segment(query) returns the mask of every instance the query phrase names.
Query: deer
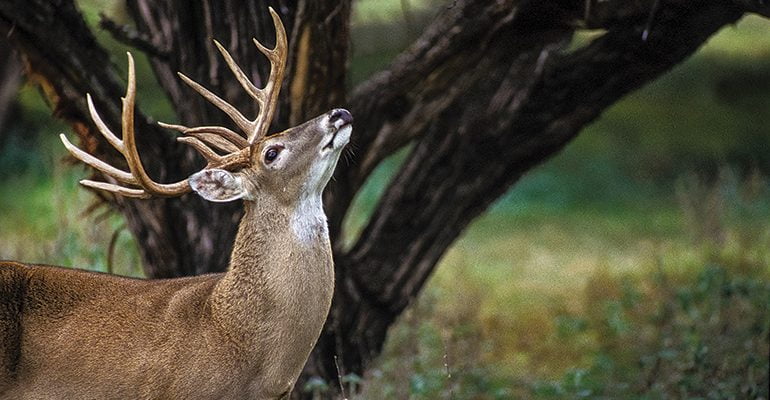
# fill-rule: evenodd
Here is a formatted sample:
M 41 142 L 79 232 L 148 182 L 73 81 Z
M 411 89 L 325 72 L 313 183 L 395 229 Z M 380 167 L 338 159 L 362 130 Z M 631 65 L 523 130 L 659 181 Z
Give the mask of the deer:
M 331 305 L 334 288 L 334 270 L 327 223 L 321 196 L 352 133 L 352 116 L 346 109 L 335 109 L 277 134 L 267 134 L 276 106 L 287 59 L 286 32 L 278 14 L 269 8 L 276 33 L 276 46 L 270 50 L 254 38 L 255 47 L 270 60 L 270 77 L 262 89 L 256 87 L 219 42 L 213 41 L 240 85 L 258 104 L 257 116 L 251 121 L 226 101 L 180 72 L 181 79 L 200 95 L 228 115 L 240 132 L 221 126 L 161 125 L 181 133 L 177 140 L 195 149 L 207 162 L 203 169 L 176 183 L 158 183 L 147 175 L 136 147 L 134 121 L 136 89 L 134 62 L 129 51 L 127 89 L 122 101 L 121 138 L 114 134 L 100 117 L 90 95 L 86 95 L 88 110 L 96 128 L 126 160 L 127 170 L 115 167 L 73 145 L 63 133 L 59 137 L 73 157 L 103 173 L 107 181 L 83 180 L 82 185 L 129 198 L 174 197 L 193 192 L 212 203 L 242 200 L 244 209 L 226 272 L 189 277 L 153 280 L 124 277 L 76 269 L 5 261 L 0 263 L 0 399 L 283 399 L 288 398 L 321 332 Z

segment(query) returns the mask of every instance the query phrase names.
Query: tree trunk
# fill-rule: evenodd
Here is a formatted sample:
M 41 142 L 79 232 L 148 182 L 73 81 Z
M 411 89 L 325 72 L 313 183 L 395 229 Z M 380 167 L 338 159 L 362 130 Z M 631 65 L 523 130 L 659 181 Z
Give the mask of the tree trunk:
M 694 52 L 709 36 L 747 11 L 768 13 L 765 3 L 749 0 L 598 2 L 517 0 L 458 0 L 446 6 L 416 41 L 387 68 L 352 90 L 346 89 L 351 1 L 164 1 L 134 0 L 126 2 L 136 28 L 119 26 L 108 20 L 101 25 L 146 54 L 182 125 L 229 124 L 220 113 L 181 84 L 175 73 L 180 70 L 218 93 L 243 111 L 253 107 L 210 43 L 217 38 L 258 85 L 267 74 L 267 65 L 250 42 L 252 36 L 271 46 L 275 37 L 266 6 L 277 9 L 289 33 L 289 62 L 273 130 L 284 129 L 334 107 L 349 107 L 356 119 L 352 145 L 358 155 L 353 165 L 340 165 L 325 198 L 332 238 L 343 237 L 342 223 L 353 198 L 373 169 L 391 153 L 413 142 L 409 156 L 389 186 L 367 226 L 350 250 L 335 242 L 337 288 L 330 318 L 301 379 L 316 375 L 330 381 L 336 380 L 335 355 L 343 373 L 362 373 L 381 350 L 389 326 L 420 291 L 442 255 L 465 227 L 530 169 L 556 153 L 613 102 L 659 76 Z M 122 162 L 98 135 L 88 120 L 83 94 L 90 91 L 109 126 L 119 126 L 118 100 L 123 90 L 115 68 L 70 0 L 0 0 L 0 31 L 24 56 L 30 77 L 42 84 L 58 116 L 70 122 L 86 148 L 111 161 Z M 149 277 L 181 276 L 221 270 L 227 263 L 241 205 L 211 205 L 190 194 L 179 199 L 140 201 L 109 198 L 123 212 L 140 246 L 145 269 Z M 200 167 L 203 162 L 138 112 L 137 131 L 152 175 L 162 181 L 181 178 Z M 607 30 L 584 49 L 564 51 L 578 25 Z
M 22 70 L 20 62 L 16 56 L 15 51 L 6 43 L 0 41 L 0 147 L 2 147 L 8 130 L 6 123 L 17 108 L 16 99 L 17 92 L 22 82 Z

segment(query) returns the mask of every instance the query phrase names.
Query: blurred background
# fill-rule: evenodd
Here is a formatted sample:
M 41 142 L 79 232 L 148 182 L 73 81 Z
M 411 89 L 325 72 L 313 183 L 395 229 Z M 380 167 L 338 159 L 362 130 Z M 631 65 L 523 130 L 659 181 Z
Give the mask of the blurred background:
M 610 393 L 646 392 L 653 398 L 692 394 L 712 398 L 768 397 L 768 343 L 770 339 L 770 105 L 770 21 L 749 17 L 717 34 L 696 55 L 660 79 L 616 104 L 558 155 L 530 173 L 471 227 L 446 255 L 425 290 L 391 331 L 385 352 L 367 377 L 345 376 L 346 385 L 366 384 L 360 398 L 435 399 L 581 398 Z M 79 267 L 133 276 L 142 274 L 136 247 L 119 214 L 111 212 L 76 183 L 90 172 L 69 162 L 56 134 L 69 129 L 54 118 L 38 87 L 26 81 L 18 64 L 8 63 L 0 93 L 0 258 Z M 357 0 L 354 10 L 351 73 L 353 86 L 384 66 L 413 40 L 440 7 L 452 6 L 450 0 Z M 404 152 L 387 159 L 370 178 L 347 219 L 349 233 L 361 228 Z M 127 20 L 119 1 L 81 0 L 80 5 L 102 43 L 113 51 L 115 64 L 122 65 L 125 48 L 96 27 L 101 12 L 120 22 Z M 175 121 L 144 60 L 139 60 L 139 99 L 156 120 Z M 589 41 L 593 33 L 587 30 L 574 38 L 576 47 Z M 322 393 L 322 386 L 304 389 Z

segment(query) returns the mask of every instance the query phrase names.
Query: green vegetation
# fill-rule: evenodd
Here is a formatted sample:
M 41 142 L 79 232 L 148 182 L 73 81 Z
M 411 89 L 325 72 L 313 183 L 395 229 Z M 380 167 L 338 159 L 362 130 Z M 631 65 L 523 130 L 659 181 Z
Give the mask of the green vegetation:
M 391 332 L 384 353 L 365 377 L 345 375 L 347 388 L 364 384 L 360 399 L 659 398 L 768 398 L 768 365 L 770 334 L 770 139 L 770 42 L 768 21 L 749 18 L 715 37 L 699 54 L 658 81 L 618 103 L 555 158 L 532 172 L 470 227 L 446 255 L 424 291 Z M 54 134 L 66 129 L 48 119 L 50 112 L 31 86 L 21 93 L 23 112 L 8 134 L 0 136 L 0 258 L 108 270 L 108 249 L 114 238 L 114 273 L 141 276 L 138 252 L 119 215 L 97 206 L 94 197 L 75 183 L 89 172 L 62 162 L 65 153 Z M 359 81 L 379 68 L 409 42 L 401 2 L 360 1 L 355 26 L 353 81 Z M 360 194 L 346 225 L 352 242 L 404 154 L 400 152 L 378 169 Z M 174 119 L 160 93 L 140 92 L 140 102 L 159 119 Z M 413 21 L 421 21 L 437 1 L 410 1 Z M 117 65 L 123 65 L 123 47 L 111 43 Z M 315 381 L 306 390 L 323 393 L 329 385 Z M 147 64 L 140 64 L 140 80 L 151 81 Z M 157 90 L 157 85 L 145 84 L 145 90 Z M 89 21 L 98 14 L 88 10 Z
M 662 205 L 656 210 L 605 213 L 588 204 L 568 212 L 513 219 L 505 208 L 499 208 L 480 218 L 445 257 L 424 293 L 392 333 L 384 356 L 370 375 L 362 399 L 412 398 L 498 399 L 519 398 L 567 399 L 580 398 L 754 398 L 768 395 L 768 337 L 770 333 L 770 229 L 765 222 L 770 216 L 767 181 L 756 177 L 742 183 L 726 170 L 713 187 L 689 177 L 679 181 L 679 204 Z
M 49 148 L 58 143 L 45 143 L 39 154 L 42 160 L 32 160 L 30 164 L 40 168 L 18 175 L 3 177 L 0 193 L 0 259 L 22 260 L 26 262 L 72 266 L 105 272 L 109 271 L 123 275 L 141 276 L 140 262 L 135 244 L 128 233 L 120 216 L 109 211 L 95 199 L 93 195 L 79 187 L 77 183 L 83 176 L 82 172 L 62 163 L 63 156 Z M 17 149 L 7 146 L 0 158 L 0 164 L 7 163 Z M 110 270 L 109 253 L 114 257 L 113 266 Z M 113 240 L 112 251 L 108 251 Z

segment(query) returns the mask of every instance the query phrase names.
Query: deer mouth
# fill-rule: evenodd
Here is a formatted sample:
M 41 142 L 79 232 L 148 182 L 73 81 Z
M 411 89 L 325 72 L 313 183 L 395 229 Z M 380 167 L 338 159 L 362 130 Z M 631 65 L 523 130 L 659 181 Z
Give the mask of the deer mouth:
M 339 130 L 337 130 L 333 133 L 332 137 L 327 144 L 323 146 L 322 150 L 333 149 L 334 147 L 334 141 L 336 137 Z
M 340 125 L 339 129 L 336 129 L 327 143 L 322 147 L 322 151 L 337 149 L 344 147 L 348 143 L 352 129 L 352 123 L 346 123 Z

